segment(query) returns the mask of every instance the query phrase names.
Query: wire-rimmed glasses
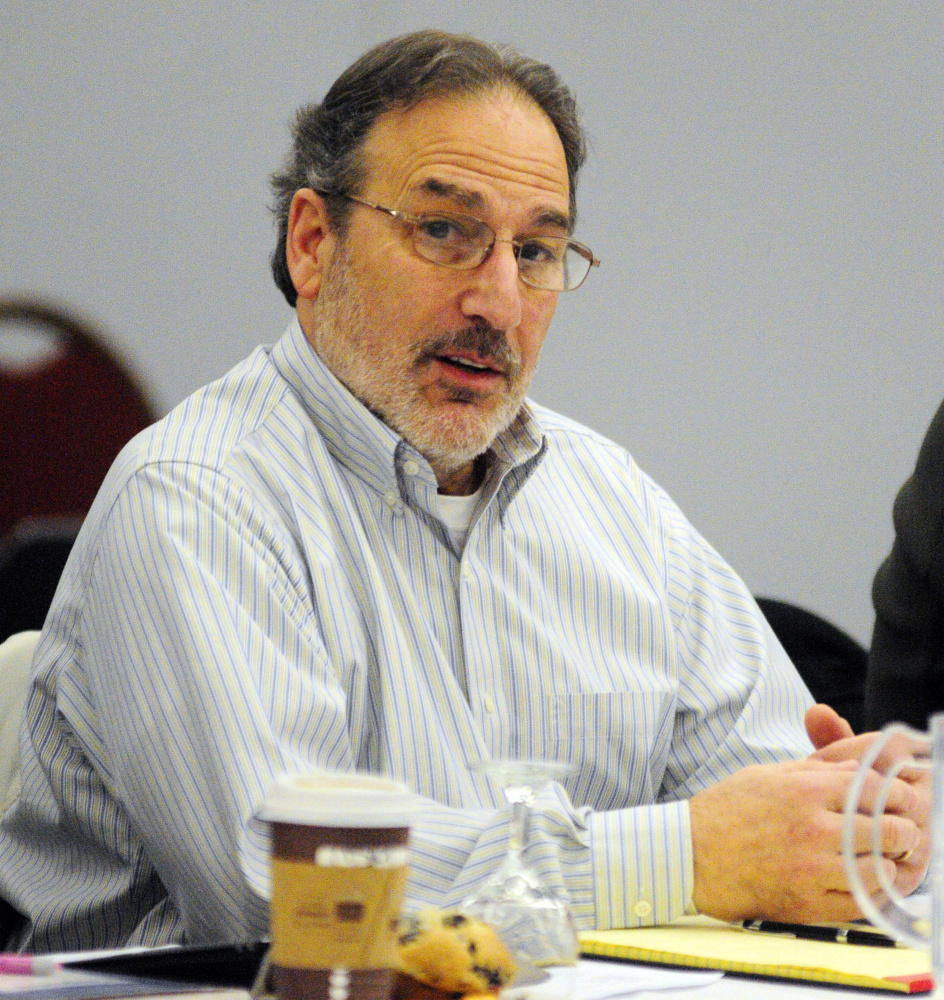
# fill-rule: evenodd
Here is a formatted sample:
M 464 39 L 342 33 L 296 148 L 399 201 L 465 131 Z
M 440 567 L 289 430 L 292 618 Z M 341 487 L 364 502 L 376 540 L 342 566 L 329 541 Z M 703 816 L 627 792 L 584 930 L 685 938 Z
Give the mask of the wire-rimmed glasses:
M 326 196 L 334 195 L 386 214 L 410 227 L 414 249 L 419 256 L 435 264 L 458 270 L 471 270 L 483 263 L 497 243 L 508 243 L 513 247 L 522 283 L 538 289 L 558 292 L 574 290 L 582 284 L 592 267 L 599 266 L 600 262 L 589 248 L 578 242 L 562 236 L 538 235 L 517 240 L 500 239 L 489 225 L 474 217 L 456 213 L 441 212 L 413 213 L 390 208 L 344 192 L 322 193 Z

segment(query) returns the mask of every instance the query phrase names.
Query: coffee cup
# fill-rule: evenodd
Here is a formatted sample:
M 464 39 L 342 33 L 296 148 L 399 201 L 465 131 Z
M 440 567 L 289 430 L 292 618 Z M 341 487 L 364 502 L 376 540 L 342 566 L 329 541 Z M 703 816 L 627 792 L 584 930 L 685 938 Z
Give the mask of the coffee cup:
M 408 873 L 410 824 L 413 812 L 413 797 L 405 786 L 385 779 L 361 774 L 307 774 L 278 778 L 258 816 L 271 826 L 272 858 L 270 982 L 280 1000 L 343 1000 L 352 995 L 364 1000 L 386 1000 L 392 990 L 397 926 Z

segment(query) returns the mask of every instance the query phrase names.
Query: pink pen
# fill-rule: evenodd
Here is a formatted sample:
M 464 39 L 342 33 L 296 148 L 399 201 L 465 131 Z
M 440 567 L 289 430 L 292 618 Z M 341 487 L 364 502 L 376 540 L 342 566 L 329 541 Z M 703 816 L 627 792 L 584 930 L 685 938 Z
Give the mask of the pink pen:
M 35 956 L 27 954 L 0 954 L 0 974 L 31 975 L 47 975 L 52 974 L 61 969 L 61 965 L 50 958 L 43 956 Z

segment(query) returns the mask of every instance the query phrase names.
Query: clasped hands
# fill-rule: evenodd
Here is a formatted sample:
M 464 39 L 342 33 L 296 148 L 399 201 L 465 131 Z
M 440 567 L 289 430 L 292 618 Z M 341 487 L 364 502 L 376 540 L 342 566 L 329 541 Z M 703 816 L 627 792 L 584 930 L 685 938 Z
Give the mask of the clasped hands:
M 694 866 L 693 902 L 700 912 L 726 920 L 763 918 L 808 923 L 852 920 L 862 916 L 847 883 L 841 849 L 843 814 L 848 791 L 861 759 L 877 736 L 873 733 L 855 737 L 847 722 L 826 705 L 816 705 L 806 713 L 806 728 L 816 752 L 801 761 L 747 767 L 693 797 L 690 803 Z M 891 782 L 881 828 L 883 864 L 888 878 L 902 895 L 914 891 L 925 874 L 930 853 L 930 774 L 916 769 L 906 769 Z M 879 906 L 884 898 L 870 857 L 871 813 L 884 773 L 908 748 L 893 742 L 881 753 L 865 783 L 853 836 L 863 882 Z

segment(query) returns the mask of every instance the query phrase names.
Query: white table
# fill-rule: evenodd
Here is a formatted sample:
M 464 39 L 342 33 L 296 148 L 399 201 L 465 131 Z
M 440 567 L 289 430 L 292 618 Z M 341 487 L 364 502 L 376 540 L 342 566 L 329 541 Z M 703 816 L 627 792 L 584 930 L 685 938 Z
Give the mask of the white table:
M 592 978 L 579 979 L 582 970 L 592 977 L 592 970 L 601 969 L 608 972 L 606 985 L 623 990 L 614 996 L 626 997 L 632 1000 L 845 1000 L 905 996 L 899 993 L 799 981 L 756 978 L 729 973 L 706 983 L 705 978 L 714 975 L 707 970 L 689 970 L 631 963 L 584 960 L 576 970 L 554 969 L 551 982 L 508 991 L 508 1000 L 583 1000 L 594 995 Z M 672 989 L 671 983 L 681 978 L 691 978 L 691 984 Z M 640 988 L 646 981 L 653 982 L 653 988 Z M 931 994 L 917 994 L 929 999 Z
M 704 986 L 690 989 L 668 990 L 635 994 L 636 998 L 671 1000 L 849 1000 L 869 997 L 873 1000 L 907 996 L 907 994 L 786 980 L 771 980 L 737 976 L 726 974 L 720 981 Z M 932 994 L 915 994 L 916 997 L 930 998 Z

